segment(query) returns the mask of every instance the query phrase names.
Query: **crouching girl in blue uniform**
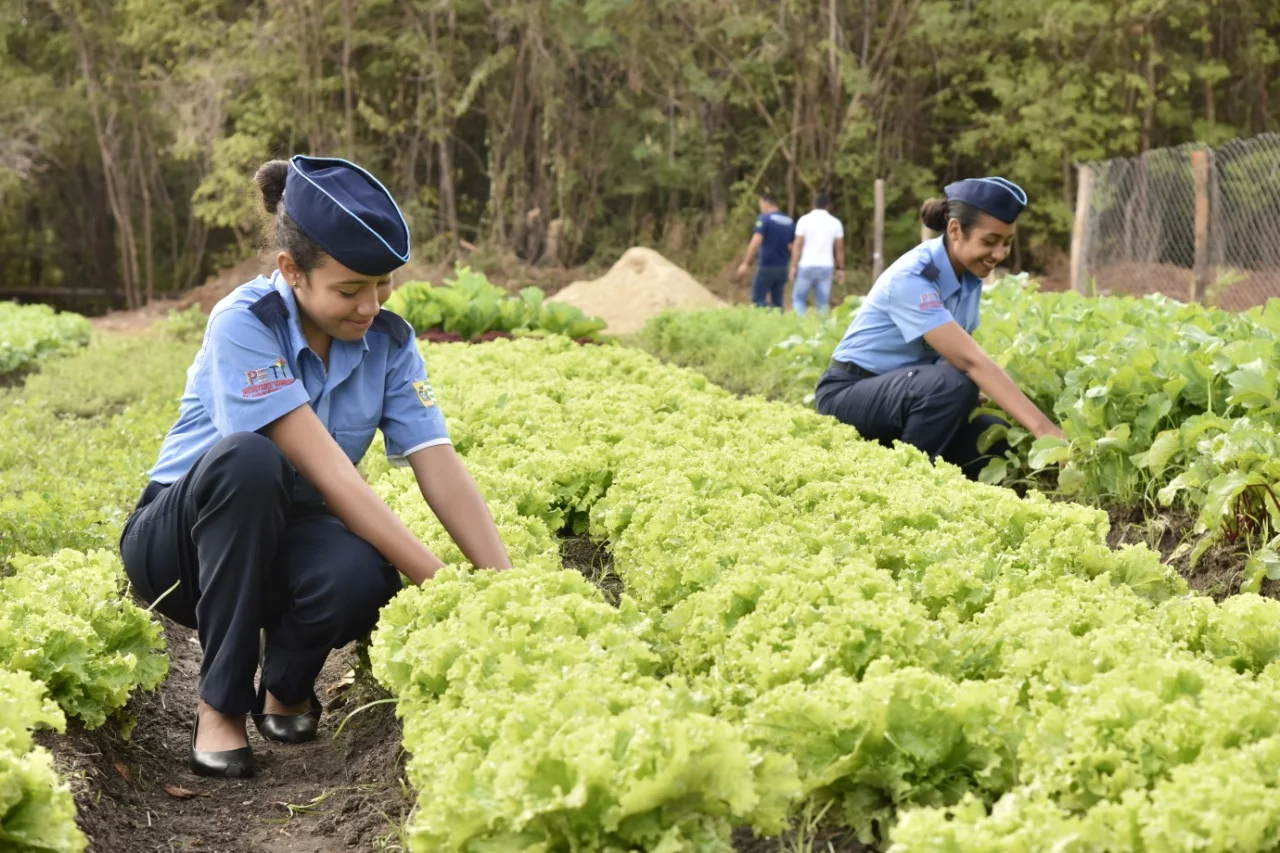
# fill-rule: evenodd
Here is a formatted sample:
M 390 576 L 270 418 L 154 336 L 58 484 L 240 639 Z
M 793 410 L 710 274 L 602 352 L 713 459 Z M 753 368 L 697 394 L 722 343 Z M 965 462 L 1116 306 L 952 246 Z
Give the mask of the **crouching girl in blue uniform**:
M 979 438 L 991 425 L 1005 423 L 992 415 L 969 419 L 981 391 L 1036 436 L 1063 436 L 1059 428 L 1028 399 L 1001 367 L 984 352 L 971 335 L 978 326 L 983 281 L 1008 254 L 1017 218 L 1028 202 L 1020 187 L 1000 177 L 963 180 L 945 187 L 946 198 L 926 201 L 920 214 L 925 225 L 941 235 L 903 255 L 879 277 L 834 352 L 832 363 L 816 387 L 817 410 L 855 427 L 863 437 L 888 444 L 897 439 L 960 467 L 970 477 L 975 479 L 990 456 L 1002 454 L 1007 445 L 1000 443 L 984 454 L 979 451 Z
M 241 286 L 212 310 L 201 349 L 189 371 L 178 420 L 165 439 L 147 487 L 123 531 L 120 553 L 136 591 L 170 619 L 197 630 L 204 656 L 188 763 L 196 774 L 227 778 L 252 776 L 256 765 L 246 737 L 246 714 L 267 739 L 296 743 L 314 738 L 322 708 L 312 686 L 330 652 L 372 630 L 380 608 L 401 588 L 400 574 L 419 585 L 443 565 L 368 486 L 355 467 L 380 428 L 390 461 L 412 467 L 424 498 L 471 562 L 478 567 L 509 569 L 509 558 L 479 489 L 454 451 L 410 325 L 379 306 L 389 291 L 390 273 L 410 259 L 409 229 L 394 199 L 372 175 L 346 160 L 297 156 L 264 164 L 255 176 L 270 220 L 278 270 Z M 261 651 L 263 674 L 254 688 Z

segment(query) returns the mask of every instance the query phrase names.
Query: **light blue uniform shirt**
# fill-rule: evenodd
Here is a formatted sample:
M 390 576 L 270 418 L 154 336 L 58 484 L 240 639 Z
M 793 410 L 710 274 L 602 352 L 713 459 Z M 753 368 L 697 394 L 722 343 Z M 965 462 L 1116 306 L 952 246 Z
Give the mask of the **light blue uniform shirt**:
M 381 310 L 362 340 L 332 342 L 328 370 L 304 339 L 293 291 L 277 272 L 242 285 L 215 306 L 209 318 L 202 346 L 189 370 L 178 419 L 162 445 L 158 461 L 148 476 L 165 485 L 181 478 L 217 441 L 236 432 L 256 432 L 301 405 L 310 405 L 353 464 L 359 462 L 381 428 L 389 461 L 404 466 L 410 453 L 434 445 L 451 443 L 411 326 L 392 311 Z M 299 477 L 295 500 L 320 502 L 320 495 Z
M 854 363 L 876 375 L 910 366 L 935 363 L 942 357 L 922 338 L 925 334 L 953 320 L 971 334 L 978 326 L 983 280 L 966 271 L 958 281 L 942 236 L 923 243 L 901 257 L 882 274 L 871 289 L 833 354 L 835 360 Z

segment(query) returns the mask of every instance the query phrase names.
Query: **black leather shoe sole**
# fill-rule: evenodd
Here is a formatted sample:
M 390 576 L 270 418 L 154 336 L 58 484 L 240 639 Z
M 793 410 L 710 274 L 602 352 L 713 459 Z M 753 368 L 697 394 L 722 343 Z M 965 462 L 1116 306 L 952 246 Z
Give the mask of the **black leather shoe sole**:
M 256 763 L 250 746 L 224 751 L 200 751 L 195 747 L 199 723 L 199 713 L 197 709 L 193 723 L 189 754 L 189 767 L 196 775 L 208 778 L 235 779 L 243 779 L 252 778 L 256 772 Z
M 310 697 L 312 708 L 306 712 L 296 715 L 283 715 L 257 712 L 250 714 L 262 737 L 277 742 L 295 744 L 314 740 L 318 732 L 318 724 L 322 714 L 323 708 L 314 690 Z M 258 697 L 258 708 L 263 708 L 265 704 L 265 686 L 260 686 Z

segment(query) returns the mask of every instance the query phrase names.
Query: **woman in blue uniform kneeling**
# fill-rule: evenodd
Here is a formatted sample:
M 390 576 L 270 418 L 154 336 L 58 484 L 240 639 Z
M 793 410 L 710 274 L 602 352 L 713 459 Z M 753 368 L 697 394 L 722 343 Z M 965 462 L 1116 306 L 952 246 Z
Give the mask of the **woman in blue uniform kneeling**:
M 322 710 L 313 685 L 330 651 L 371 631 L 379 610 L 402 586 L 399 574 L 420 585 L 443 565 L 368 486 L 355 467 L 380 428 L 390 460 L 412 467 L 424 498 L 471 562 L 478 567 L 509 569 L 509 559 L 483 496 L 454 451 L 410 325 L 379 306 L 389 292 L 390 273 L 410 259 L 409 229 L 394 199 L 372 175 L 346 160 L 297 156 L 263 165 L 255 176 L 270 222 L 278 269 L 240 287 L 214 307 L 182 398 L 179 418 L 167 435 L 145 491 L 124 529 L 120 546 L 127 574 L 138 593 L 169 618 L 197 630 L 204 655 L 188 763 L 200 775 L 228 778 L 253 776 L 256 765 L 246 737 L 246 714 L 269 740 L 294 743 L 314 739 Z M 260 686 L 253 685 L 261 653 Z
M 897 260 L 877 280 L 833 354 L 833 360 L 816 387 L 817 410 L 855 427 L 863 437 L 888 444 L 897 439 L 960 467 L 970 478 L 976 478 L 989 457 L 1003 452 L 1006 445 L 998 445 L 985 454 L 979 452 L 979 438 L 987 428 L 1003 421 L 988 415 L 969 420 L 982 392 L 1036 436 L 1063 436 L 1059 428 L 1037 408 L 971 336 L 978 325 L 983 281 L 1008 254 L 1017 218 L 1028 202 L 1020 187 L 1000 177 L 962 180 L 945 187 L 946 198 L 926 201 L 921 210 L 922 222 L 941 237 L 924 242 Z

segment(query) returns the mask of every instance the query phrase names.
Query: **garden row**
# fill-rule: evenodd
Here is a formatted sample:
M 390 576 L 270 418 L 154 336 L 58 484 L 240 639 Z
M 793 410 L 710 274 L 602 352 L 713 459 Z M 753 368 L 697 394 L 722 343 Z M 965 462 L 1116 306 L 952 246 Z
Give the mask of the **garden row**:
M 586 316 L 578 307 L 565 303 L 547 301 L 541 288 L 527 287 L 514 296 L 489 282 L 485 274 L 459 264 L 452 279 L 447 279 L 438 287 L 422 281 L 407 282 L 393 292 L 385 307 L 406 319 L 419 336 L 431 339 L 482 342 L 499 336 L 553 334 L 583 341 L 596 341 L 606 324 L 600 319 Z
M 75 718 L 92 730 L 112 717 L 127 727 L 122 712 L 133 690 L 156 688 L 168 669 L 160 625 L 128 599 L 126 579 L 113 549 L 129 505 L 136 497 L 165 430 L 174 418 L 182 374 L 172 366 L 190 358 L 192 344 L 140 339 L 102 343 L 67 358 L 45 363 L 22 387 L 0 395 L 0 431 L 6 438 L 0 450 L 0 849 L 65 853 L 85 849 L 87 840 L 76 826 L 71 791 L 57 776 L 49 752 L 33 744 L 30 729 L 43 726 L 62 731 L 66 718 Z
M 124 521 L 141 488 L 165 432 L 173 422 L 184 371 L 203 332 L 205 317 L 196 311 L 171 316 L 155 334 L 131 339 L 101 338 L 91 348 L 58 360 L 89 341 L 89 323 L 74 314 L 55 314 L 44 306 L 20 307 L 0 303 L 0 376 L 26 376 L 24 386 L 0 392 L 0 430 L 6 437 L 0 449 L 0 848 L 22 851 L 83 851 L 87 840 L 76 827 L 70 790 L 56 775 L 50 753 L 34 744 L 29 731 L 39 726 L 62 730 L 68 717 L 92 730 L 112 718 L 127 729 L 131 722 L 121 713 L 134 690 L 155 688 L 163 678 L 167 660 L 159 624 L 130 601 L 115 546 Z M 536 311 L 538 294 L 528 293 L 520 301 L 530 308 L 518 316 L 506 309 L 505 318 L 547 331 L 571 331 L 590 336 L 599 325 L 583 328 L 578 317 Z M 450 288 L 430 288 L 437 293 L 453 293 Z
M 25 306 L 6 301 L 0 303 L 0 384 L 30 370 L 43 359 L 87 344 L 90 336 L 90 324 L 82 316 L 70 313 L 57 313 L 48 306 L 40 304 Z
M 695 374 L 619 348 L 582 350 L 560 339 L 429 349 L 433 381 L 456 443 L 491 503 L 517 568 L 500 574 L 451 567 L 423 587 L 405 590 L 384 612 L 370 649 L 375 673 L 397 696 L 419 804 L 407 832 L 415 850 L 729 851 L 736 826 L 775 834 L 798 815 L 823 810 L 867 839 L 904 851 L 1038 850 L 1089 851 L 1267 850 L 1280 843 L 1280 795 L 1272 768 L 1279 751 L 1280 602 L 1242 594 L 1221 605 L 1188 593 L 1182 580 L 1145 548 L 1107 549 L 1103 512 L 972 483 L 908 448 L 884 449 L 801 407 L 732 396 Z M 371 455 L 364 464 L 375 489 L 446 560 L 462 562 L 419 496 L 411 474 Z M 560 567 L 558 536 L 581 531 L 608 547 L 627 591 L 616 608 L 587 580 Z
M 1252 549 L 1243 588 L 1256 591 L 1264 577 L 1280 577 L 1280 300 L 1243 314 L 1185 304 L 1157 296 L 1140 300 L 1119 297 L 1087 298 L 1074 293 L 1039 293 L 1021 277 L 1005 279 L 989 290 L 976 338 L 1038 405 L 1060 423 L 1068 440 L 1044 439 L 1037 442 L 1021 427 L 1008 431 L 1014 450 L 1007 459 L 993 460 L 983 475 L 987 482 L 1025 482 L 1099 506 L 1172 509 L 1194 517 L 1199 538 L 1192 560 L 1217 543 L 1248 545 Z M 825 322 L 744 308 L 715 312 L 672 312 L 653 319 L 639 335 L 641 345 L 656 356 L 701 370 L 734 390 L 806 403 L 859 302 L 853 298 Z

